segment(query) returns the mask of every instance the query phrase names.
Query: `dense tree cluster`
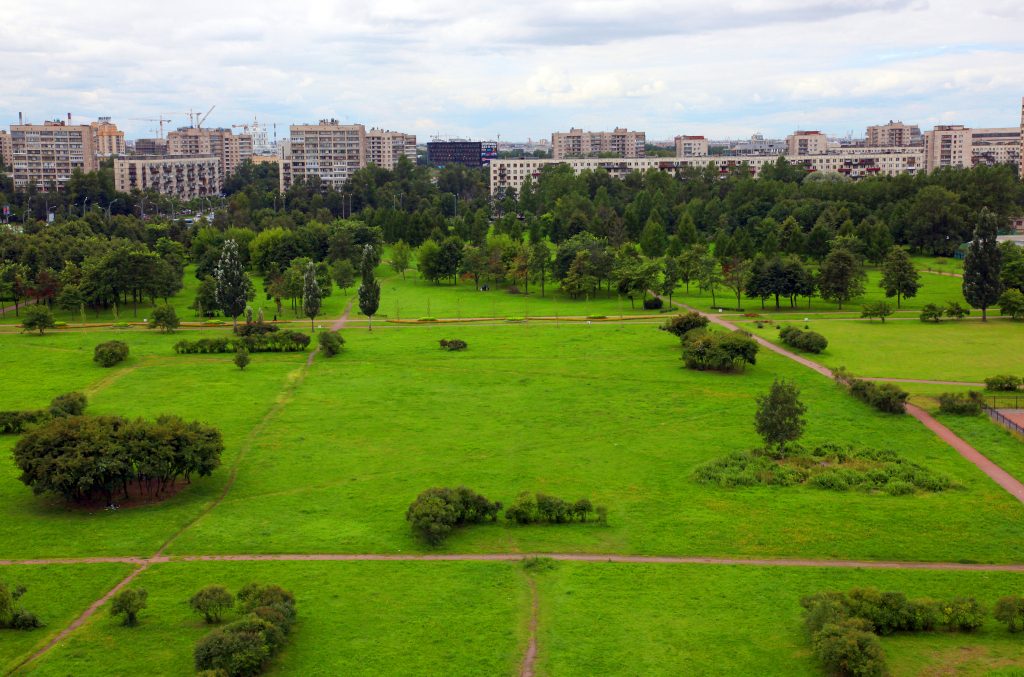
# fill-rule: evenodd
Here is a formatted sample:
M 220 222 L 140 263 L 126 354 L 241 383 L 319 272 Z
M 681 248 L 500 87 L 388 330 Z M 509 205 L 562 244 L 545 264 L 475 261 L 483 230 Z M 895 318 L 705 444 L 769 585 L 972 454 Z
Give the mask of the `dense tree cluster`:
M 412 530 L 432 544 L 438 544 L 446 538 L 454 527 L 472 523 L 478 523 L 488 518 L 494 521 L 503 507 L 501 502 L 492 502 L 463 485 L 454 489 L 447 487 L 436 487 L 423 491 L 407 509 L 406 518 L 411 524 Z
M 38 493 L 53 493 L 77 502 L 88 501 L 98 494 L 110 503 L 119 490 L 127 499 L 131 484 L 149 496 L 157 496 L 174 485 L 180 479 L 191 480 L 192 475 L 207 476 L 219 466 L 224 446 L 220 430 L 198 422 L 189 423 L 174 415 L 159 416 L 154 422 L 138 419 L 133 421 L 114 415 L 53 417 L 28 431 L 16 444 L 13 451 L 14 460 L 21 473 L 20 480 Z
M 49 419 L 70 416 L 79 416 L 83 414 L 87 405 L 87 399 L 82 393 L 73 392 L 53 398 L 48 409 L 23 411 L 0 411 L 0 434 L 20 434 L 33 425 L 40 423 Z

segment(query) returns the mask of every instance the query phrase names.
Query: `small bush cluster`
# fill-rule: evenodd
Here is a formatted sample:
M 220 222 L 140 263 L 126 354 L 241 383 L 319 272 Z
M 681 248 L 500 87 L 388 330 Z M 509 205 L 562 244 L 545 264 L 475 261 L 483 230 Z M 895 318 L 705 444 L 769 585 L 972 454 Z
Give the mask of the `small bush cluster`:
M 466 349 L 468 346 L 465 341 L 457 339 L 449 340 L 441 339 L 439 342 L 440 347 L 449 351 L 460 351 Z
M 173 306 L 165 305 L 155 307 L 148 322 L 148 328 L 153 329 L 158 328 L 168 333 L 171 333 L 180 326 L 180 321 Z
M 835 381 L 845 387 L 852 396 L 884 412 L 903 415 L 906 411 L 906 402 L 910 395 L 895 383 L 875 382 L 856 378 L 843 366 L 834 371 Z
M 278 332 L 279 328 L 275 325 L 267 323 L 261 317 L 254 320 L 249 320 L 244 323 L 236 325 L 233 330 L 234 334 L 240 336 L 252 336 Z
M 992 377 L 983 379 L 987 390 L 994 391 L 1017 391 L 1022 384 L 1022 378 L 1011 375 L 997 375 Z
M 437 544 L 444 541 L 454 527 L 470 523 L 478 523 L 489 517 L 494 522 L 503 507 L 501 502 L 492 502 L 463 485 L 454 489 L 447 487 L 436 487 L 423 491 L 409 507 L 405 517 L 411 524 L 411 529 L 432 544 Z
M 577 516 L 581 522 L 586 522 L 590 513 L 596 513 L 598 522 L 605 522 L 607 518 L 607 509 L 603 506 L 594 507 L 589 499 L 583 498 L 574 503 L 538 492 L 534 494 L 528 491 L 522 491 L 516 499 L 505 511 L 506 519 L 522 524 L 538 523 L 544 521 L 551 523 L 563 523 L 570 522 Z
M 345 342 L 339 331 L 323 330 L 318 333 L 318 344 L 327 357 L 332 357 L 340 352 Z
M 685 335 L 692 330 L 706 328 L 709 323 L 709 319 L 697 312 L 693 311 L 684 315 L 682 314 L 668 318 L 664 324 L 659 329 L 670 333 L 678 337 L 682 340 Z
M 210 353 L 237 353 L 240 347 L 251 353 L 268 352 L 291 352 L 304 351 L 308 346 L 311 340 L 309 335 L 293 331 L 282 331 L 275 333 L 256 334 L 234 338 L 228 337 L 204 338 L 194 341 L 183 339 L 177 342 L 173 347 L 176 353 L 183 354 Z
M 756 355 L 761 346 L 746 332 L 739 330 L 732 332 L 710 331 L 703 329 L 695 329 L 683 336 L 683 353 L 682 358 L 687 368 L 703 371 L 707 370 L 731 372 L 740 368 L 744 369 L 747 364 L 756 364 Z
M 643 300 L 643 308 L 646 310 L 657 310 L 663 308 L 663 300 L 658 297 L 653 297 Z
M 813 649 L 828 670 L 838 675 L 854 677 L 881 677 L 888 674 L 878 636 L 886 636 L 898 631 L 907 632 L 933 631 L 942 626 L 951 631 L 969 632 L 981 626 L 988 612 L 984 604 L 973 598 L 961 597 L 950 600 L 909 599 L 899 591 L 880 592 L 874 588 L 852 588 L 849 593 L 828 591 L 801 598 L 805 625 L 811 636 Z
M 816 332 L 810 331 L 803 331 L 793 325 L 788 325 L 779 331 L 780 338 L 784 343 L 799 350 L 814 353 L 821 353 L 828 345 L 827 339 L 822 335 Z
M 243 617 L 221 628 L 215 629 L 196 643 L 193 656 L 196 669 L 202 674 L 230 677 L 252 677 L 263 671 L 269 661 L 283 645 L 296 617 L 295 598 L 291 593 L 275 585 L 264 585 L 254 582 L 242 587 L 237 596 L 237 610 Z M 224 603 L 231 595 L 221 586 L 208 586 L 194 596 L 193 600 L 214 588 L 219 611 L 227 610 L 232 605 Z M 205 615 L 206 611 L 196 610 Z
M 936 492 L 963 487 L 945 475 L 932 471 L 899 455 L 892 450 L 856 449 L 848 445 L 822 444 L 809 451 L 801 443 L 788 444 L 786 459 L 762 449 L 734 453 L 707 462 L 694 469 L 692 477 L 697 483 L 729 487 L 767 485 L 788 486 L 803 484 L 826 490 L 843 491 L 854 489 L 866 491 L 882 491 L 895 496 L 913 493 L 918 490 Z
M 976 416 L 980 414 L 983 408 L 983 397 L 980 392 L 975 391 L 971 391 L 967 393 L 942 393 L 937 398 L 940 405 L 940 412 L 957 415 L 970 416 Z
M 87 405 L 86 395 L 76 392 L 72 392 L 52 399 L 49 409 L 29 411 L 0 411 L 0 434 L 21 434 L 31 426 L 57 417 L 74 416 L 82 415 Z
M 15 602 L 19 600 L 27 590 L 26 586 L 16 585 L 13 590 L 4 581 L 0 580 L 0 628 L 7 628 L 19 630 L 31 630 L 45 626 L 34 613 L 27 611 L 22 607 L 15 608 Z
M 93 361 L 98 362 L 104 367 L 111 367 L 124 360 L 129 356 L 129 346 L 124 342 L 116 340 L 112 340 L 100 344 L 95 347 Z

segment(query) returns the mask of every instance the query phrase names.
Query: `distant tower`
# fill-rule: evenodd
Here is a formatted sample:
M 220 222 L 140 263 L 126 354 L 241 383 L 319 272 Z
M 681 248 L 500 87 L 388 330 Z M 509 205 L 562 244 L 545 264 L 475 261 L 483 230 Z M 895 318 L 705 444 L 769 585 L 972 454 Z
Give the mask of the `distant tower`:
M 267 154 L 273 154 L 273 149 L 270 145 L 265 125 L 260 125 L 254 116 L 254 120 L 251 133 L 252 137 L 253 153 L 258 155 Z

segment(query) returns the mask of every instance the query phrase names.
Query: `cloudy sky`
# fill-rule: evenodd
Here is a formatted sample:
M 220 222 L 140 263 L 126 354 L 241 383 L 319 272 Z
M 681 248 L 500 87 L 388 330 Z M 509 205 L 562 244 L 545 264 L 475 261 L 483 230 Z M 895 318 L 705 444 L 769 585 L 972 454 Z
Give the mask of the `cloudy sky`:
M 108 114 L 132 138 L 150 136 L 154 123 L 129 119 L 171 117 L 171 127 L 189 123 L 182 111 L 214 109 L 206 126 L 240 124 L 254 119 L 286 126 L 327 117 L 418 134 L 421 142 L 436 134 L 508 140 L 538 139 L 574 126 L 597 130 L 621 126 L 646 131 L 649 139 L 666 139 L 682 133 L 714 137 L 783 136 L 798 128 L 861 136 L 866 125 L 897 119 L 922 125 L 1018 126 L 1024 92 L 1024 2 L 1017 0 L 632 0 L 482 2 L 478 0 L 394 0 L 372 4 L 330 0 L 178 2 L 90 0 L 0 1 L 0 125 L 16 124 L 19 110 L 35 123 L 72 113 L 75 123 Z

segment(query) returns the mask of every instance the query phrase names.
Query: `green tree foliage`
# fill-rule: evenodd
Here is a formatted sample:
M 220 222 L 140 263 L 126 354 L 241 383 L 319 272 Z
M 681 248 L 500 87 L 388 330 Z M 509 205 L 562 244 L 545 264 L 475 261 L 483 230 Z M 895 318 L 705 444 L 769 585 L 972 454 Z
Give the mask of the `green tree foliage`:
M 1002 315 L 1010 315 L 1015 321 L 1020 316 L 1024 315 L 1024 293 L 1015 288 L 1011 288 L 1003 292 L 999 298 L 997 303 Z
M 331 269 L 331 274 L 336 284 L 347 294 L 347 289 L 353 285 L 355 280 L 355 271 L 351 262 L 347 259 L 338 259 L 333 265 Z
M 963 284 L 963 294 L 966 300 L 971 306 L 982 310 L 982 321 L 987 321 L 986 314 L 987 308 L 997 303 L 1003 291 L 1003 284 L 1000 276 L 1001 272 L 1002 253 L 998 246 L 996 239 L 1000 219 L 997 215 L 990 212 L 984 207 L 979 214 L 973 237 L 964 261 Z
M 244 347 L 239 347 L 236 351 L 235 357 L 233 358 L 233 362 L 240 370 L 244 370 L 245 367 L 249 365 L 251 361 L 248 350 Z
M 327 357 L 332 357 L 340 352 L 345 342 L 339 331 L 323 330 L 318 333 L 318 344 Z
M 657 258 L 663 256 L 668 244 L 668 240 L 664 228 L 661 223 L 653 219 L 648 219 L 641 236 L 640 244 L 645 256 Z
M 1024 627 L 1024 600 L 1019 596 L 1007 596 L 999 599 L 993 609 L 993 615 L 996 620 L 1007 625 L 1007 629 L 1012 633 L 1020 632 Z
M 314 329 L 313 323 L 316 316 L 320 311 L 322 305 L 321 294 L 321 290 L 317 280 L 317 271 L 314 262 L 309 262 L 306 267 L 303 277 L 303 289 L 302 304 L 303 314 L 310 319 L 311 325 L 311 333 Z
M 818 279 L 818 286 L 822 299 L 837 302 L 841 310 L 843 302 L 862 296 L 865 290 L 866 275 L 854 255 L 847 248 L 834 248 L 821 263 Z
M 123 616 L 122 623 L 125 627 L 135 627 L 139 624 L 138 613 L 147 608 L 148 591 L 144 588 L 135 589 L 126 587 L 122 589 L 111 598 L 110 616 L 114 617 Z
M 237 318 L 245 309 L 250 291 L 251 285 L 238 256 L 238 247 L 234 240 L 228 240 L 224 245 L 220 259 L 216 269 L 216 285 L 215 289 L 217 306 L 225 315 L 232 318 L 233 324 L 237 327 Z
M 128 344 L 124 342 L 116 340 L 112 340 L 97 345 L 94 350 L 94 356 L 93 361 L 99 363 L 104 367 L 111 367 L 122 361 L 128 357 L 130 350 Z
M 422 492 L 407 510 L 406 518 L 411 524 L 412 530 L 433 545 L 439 544 L 446 539 L 453 527 L 480 522 L 487 518 L 495 521 L 503 506 L 500 502 L 492 502 L 463 485 L 454 489 L 446 487 L 435 487 Z
M 401 273 L 405 280 L 406 270 L 409 268 L 412 257 L 411 248 L 403 240 L 399 239 L 392 251 L 392 257 L 389 263 L 390 266 L 395 273 Z
M 943 315 L 943 309 L 936 304 L 932 303 L 924 305 L 919 316 L 922 321 L 934 320 L 937 324 Z
M 380 284 L 374 273 L 374 251 L 372 245 L 366 245 L 364 249 L 361 268 L 361 284 L 358 291 L 359 306 L 362 313 L 368 317 L 368 331 L 372 331 L 372 316 L 378 311 L 380 299 Z
M 148 326 L 152 329 L 158 328 L 167 333 L 171 333 L 180 326 L 180 321 L 173 306 L 165 304 L 159 305 L 153 309 Z
M 921 285 L 919 281 L 920 275 L 915 268 L 906 251 L 901 247 L 893 246 L 885 258 L 882 268 L 882 279 L 879 284 L 885 291 L 886 297 L 890 298 L 896 295 L 897 301 L 897 308 L 901 308 L 901 299 L 915 297 Z
M 787 442 L 795 441 L 802 436 L 807 421 L 800 417 L 807 412 L 806 406 L 799 399 L 800 392 L 797 386 L 782 379 L 776 378 L 767 395 L 757 395 L 758 406 L 755 415 L 755 428 L 768 447 L 777 445 L 780 453 L 784 453 L 784 447 Z
M 55 325 L 55 319 L 49 308 L 44 304 L 37 304 L 29 306 L 25 309 L 25 315 L 22 321 L 22 332 L 37 330 L 41 336 L 45 329 L 52 329 Z
M 688 368 L 701 371 L 708 370 L 730 372 L 740 368 L 745 369 L 746 364 L 756 364 L 756 355 L 760 347 L 756 341 L 741 331 L 727 332 L 698 330 L 685 334 L 682 340 L 683 348 L 682 358 Z
M 658 328 L 663 331 L 667 331 L 681 339 L 689 332 L 695 329 L 705 329 L 709 323 L 709 319 L 695 310 L 685 314 L 681 314 L 668 318 L 664 324 Z
M 884 325 L 885 318 L 892 315 L 895 311 L 884 301 L 878 301 L 862 305 L 861 317 L 874 318 L 880 318 Z
M 189 606 L 194 613 L 202 614 L 207 624 L 219 623 L 224 612 L 234 607 L 234 597 L 224 586 L 211 584 L 204 587 L 195 593 L 189 600 Z

